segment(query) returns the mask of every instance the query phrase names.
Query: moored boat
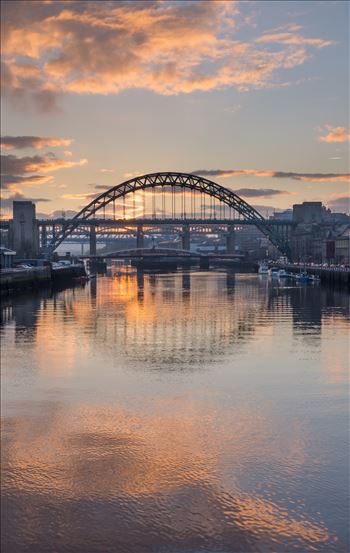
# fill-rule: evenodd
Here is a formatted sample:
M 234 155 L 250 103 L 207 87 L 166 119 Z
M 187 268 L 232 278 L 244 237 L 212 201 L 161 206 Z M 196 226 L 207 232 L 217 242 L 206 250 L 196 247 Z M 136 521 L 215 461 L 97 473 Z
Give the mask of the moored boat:
M 271 267 L 269 271 L 270 276 L 274 278 L 274 277 L 278 277 L 279 275 L 279 268 L 277 267 Z
M 306 272 L 302 272 L 296 275 L 296 281 L 302 283 L 310 283 L 319 282 L 320 280 L 320 278 L 314 275 L 311 275 Z
M 268 275 L 269 271 L 268 265 L 265 263 L 261 263 L 259 264 L 258 273 L 264 275 Z

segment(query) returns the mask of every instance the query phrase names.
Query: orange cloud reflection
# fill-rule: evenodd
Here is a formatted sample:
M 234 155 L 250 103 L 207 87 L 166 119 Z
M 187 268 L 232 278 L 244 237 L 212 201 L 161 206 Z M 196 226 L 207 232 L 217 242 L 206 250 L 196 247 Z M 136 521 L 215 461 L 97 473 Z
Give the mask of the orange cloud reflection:
M 282 536 L 299 541 L 308 551 L 311 544 L 325 543 L 332 539 L 322 524 L 301 517 L 261 494 L 254 496 L 240 488 L 239 476 L 259 451 L 260 463 L 281 464 L 289 473 L 290 456 L 303 445 L 298 431 L 278 442 L 278 447 L 271 438 L 271 428 L 276 429 L 268 411 L 258 417 L 248 408 L 240 407 L 224 413 L 211 408 L 210 403 L 201 404 L 187 398 L 167 399 L 155 403 L 151 408 L 130 411 L 116 408 L 85 406 L 71 407 L 56 405 L 33 417 L 17 417 L 11 421 L 11 433 L 4 429 L 8 441 L 3 460 L 4 475 L 11 474 L 11 479 L 4 482 L 4 492 L 28 494 L 45 503 L 47 496 L 57 497 L 61 506 L 70 501 L 99 501 L 105 499 L 115 502 L 126 497 L 140 504 L 157 498 L 163 506 L 163 516 L 168 516 L 172 503 L 179 494 L 186 494 L 186 504 L 182 508 L 190 517 L 173 518 L 171 522 L 182 536 L 185 531 L 188 539 L 194 538 L 198 530 L 193 522 L 193 512 L 201 519 L 201 531 L 208 535 L 221 529 L 224 533 L 233 528 L 242 542 L 250 537 L 268 543 Z M 155 520 L 161 534 L 165 519 L 161 517 Z M 137 508 L 134 513 L 136 528 L 138 524 Z

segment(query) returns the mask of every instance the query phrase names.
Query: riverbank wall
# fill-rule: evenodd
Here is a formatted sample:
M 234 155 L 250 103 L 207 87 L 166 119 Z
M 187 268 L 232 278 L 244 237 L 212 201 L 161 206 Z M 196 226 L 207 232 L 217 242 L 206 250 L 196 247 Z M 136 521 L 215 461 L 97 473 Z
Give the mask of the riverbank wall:
M 0 286 L 1 296 L 5 296 L 11 294 L 18 294 L 29 290 L 41 288 L 56 283 L 71 281 L 78 277 L 86 276 L 85 267 L 81 264 L 52 268 L 51 265 L 34 267 L 26 269 L 20 269 L 4 270 L 0 271 Z

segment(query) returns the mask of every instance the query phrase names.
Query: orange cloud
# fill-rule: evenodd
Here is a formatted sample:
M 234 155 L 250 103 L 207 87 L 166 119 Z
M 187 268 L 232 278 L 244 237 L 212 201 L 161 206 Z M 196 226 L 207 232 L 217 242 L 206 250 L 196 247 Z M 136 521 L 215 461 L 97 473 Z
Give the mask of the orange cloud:
M 318 137 L 320 141 L 329 143 L 334 142 L 343 142 L 350 141 L 350 131 L 348 128 L 344 127 L 332 127 L 327 125 L 326 127 L 329 131 L 327 135 Z
M 34 175 L 28 176 L 14 175 L 10 175 L 4 174 L 6 175 L 1 175 L 1 187 L 4 189 L 18 190 L 16 185 L 25 186 L 38 185 L 45 184 L 53 180 L 53 176 L 43 175 Z
M 21 149 L 32 148 L 37 149 L 41 149 L 47 146 L 49 147 L 66 146 L 70 145 L 73 141 L 71 139 L 67 139 L 47 137 L 25 136 L 1 136 L 0 141 L 1 147 L 5 150 Z
M 227 414 L 209 409 L 206 404 L 181 398 L 176 400 L 171 398 L 155 401 L 150 414 L 146 411 L 132 412 L 122 408 L 102 408 L 85 405 L 63 408 L 57 403 L 48 406 L 44 425 L 40 414 L 34 413 L 32 417 L 16 416 L 11 419 L 11 433 L 8 420 L 4 420 L 4 429 L 9 437 L 3 452 L 3 465 L 12 478 L 6 478 L 3 487 L 4 501 L 8 501 L 9 493 L 16 507 L 25 496 L 26 504 L 46 507 L 50 498 L 60 498 L 60 509 L 70 512 L 70 503 L 81 501 L 88 496 L 91 505 L 99 505 L 112 495 L 114 501 L 113 533 L 108 532 L 106 539 L 114 543 L 134 543 L 135 535 L 143 535 L 143 542 L 162 547 L 162 536 L 173 532 L 180 537 L 177 543 L 198 543 L 198 533 L 202 534 L 207 543 L 219 527 L 226 550 L 234 542 L 241 551 L 249 551 L 254 538 L 269 544 L 281 539 L 291 543 L 298 542 L 305 551 L 333 545 L 335 539 L 319 517 L 298 515 L 293 505 L 270 497 L 246 492 L 241 484 L 247 459 L 252 460 L 258 448 L 260 462 L 274 466 L 286 472 L 302 470 L 307 462 L 302 433 L 298 426 L 282 437 L 270 412 L 265 409 L 257 418 L 254 411 L 238 407 Z M 25 535 L 34 536 L 38 543 L 47 543 L 47 529 L 35 524 Z M 70 314 L 84 325 L 89 324 L 90 308 L 72 310 Z M 186 516 L 174 514 L 174 504 L 186 493 Z M 82 347 L 76 341 L 68 344 L 69 364 L 74 364 L 76 352 Z M 125 502 L 133 524 L 129 530 L 118 522 L 123 519 Z M 158 496 L 162 498 L 162 516 L 156 516 L 150 507 Z M 284 447 L 277 451 L 269 429 L 275 430 Z M 224 465 L 230 458 L 232 478 L 225 478 Z M 61 314 L 53 313 L 50 322 L 53 327 L 59 325 Z M 69 547 L 76 546 L 80 537 L 68 534 Z M 39 359 L 47 371 L 48 364 L 42 354 Z M 63 364 L 55 364 L 51 370 L 62 370 Z M 39 423 L 42 432 L 34 432 Z M 264 447 L 269 438 L 270 448 Z M 86 342 L 86 356 L 90 345 Z M 293 458 L 293 466 L 287 459 Z
M 75 193 L 71 194 L 65 194 L 61 196 L 62 199 L 75 200 L 79 200 L 92 199 L 96 197 L 96 194 L 94 193 Z
M 304 37 L 294 32 L 283 32 L 279 33 L 264 34 L 255 41 L 258 43 L 275 43 L 291 45 L 308 46 L 312 46 L 318 48 L 323 48 L 331 45 L 334 43 L 331 41 L 318 38 L 312 38 Z
M 247 43 L 234 39 L 233 30 L 241 18 L 237 3 L 220 1 L 202 2 L 158 2 L 106 3 L 102 2 L 31 4 L 29 9 L 14 0 L 5 7 L 3 17 L 4 27 L 2 48 L 4 57 L 3 82 L 4 93 L 16 101 L 28 95 L 45 110 L 53 106 L 57 92 L 109 94 L 132 88 L 144 88 L 160 94 L 171 95 L 199 90 L 204 91 L 233 86 L 241 90 L 277 85 L 274 74 L 281 69 L 290 69 L 303 63 L 309 57 L 311 49 L 329 46 L 331 41 L 316 37 L 308 38 L 298 34 L 298 28 L 289 27 L 287 32 L 268 34 L 258 37 Z M 24 55 L 31 59 L 23 63 Z
M 46 153 L 48 154 L 40 155 L 19 157 L 11 154 L 7 155 L 1 155 L 1 186 L 4 188 L 16 189 L 16 185 L 39 185 L 50 181 L 54 178 L 48 175 L 32 174 L 39 171 L 44 173 L 55 171 L 64 168 L 69 168 L 83 165 L 87 163 L 87 159 L 82 159 L 78 161 L 70 161 L 58 158 L 53 153 Z
M 44 171 L 49 172 L 64 168 L 69 168 L 83 165 L 87 163 L 87 159 L 82 159 L 78 161 L 70 161 L 57 158 L 54 154 L 48 154 L 32 156 L 18 157 L 14 155 L 5 155 L 1 156 L 1 162 L 2 172 L 5 174 L 9 174 L 20 175 L 26 173 L 30 173 L 38 171 Z

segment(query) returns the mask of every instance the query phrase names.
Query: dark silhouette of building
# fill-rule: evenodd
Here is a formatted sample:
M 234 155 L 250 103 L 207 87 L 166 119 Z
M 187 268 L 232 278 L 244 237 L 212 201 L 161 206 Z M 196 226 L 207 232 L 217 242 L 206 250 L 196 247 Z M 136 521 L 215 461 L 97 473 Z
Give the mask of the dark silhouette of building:
M 13 218 L 10 224 L 10 231 L 9 229 L 11 247 L 16 251 L 17 257 L 28 259 L 37 257 L 39 253 L 39 235 L 38 224 L 36 218 L 36 211 L 35 204 L 30 201 L 13 201 Z
M 291 240 L 291 244 L 292 260 L 299 261 L 328 262 L 328 263 L 345 261 L 349 259 L 349 249 L 348 236 L 346 233 L 350 226 L 350 219 L 348 215 L 341 213 L 333 213 L 319 202 L 305 202 L 302 204 L 297 204 L 293 205 L 293 221 L 294 225 Z

